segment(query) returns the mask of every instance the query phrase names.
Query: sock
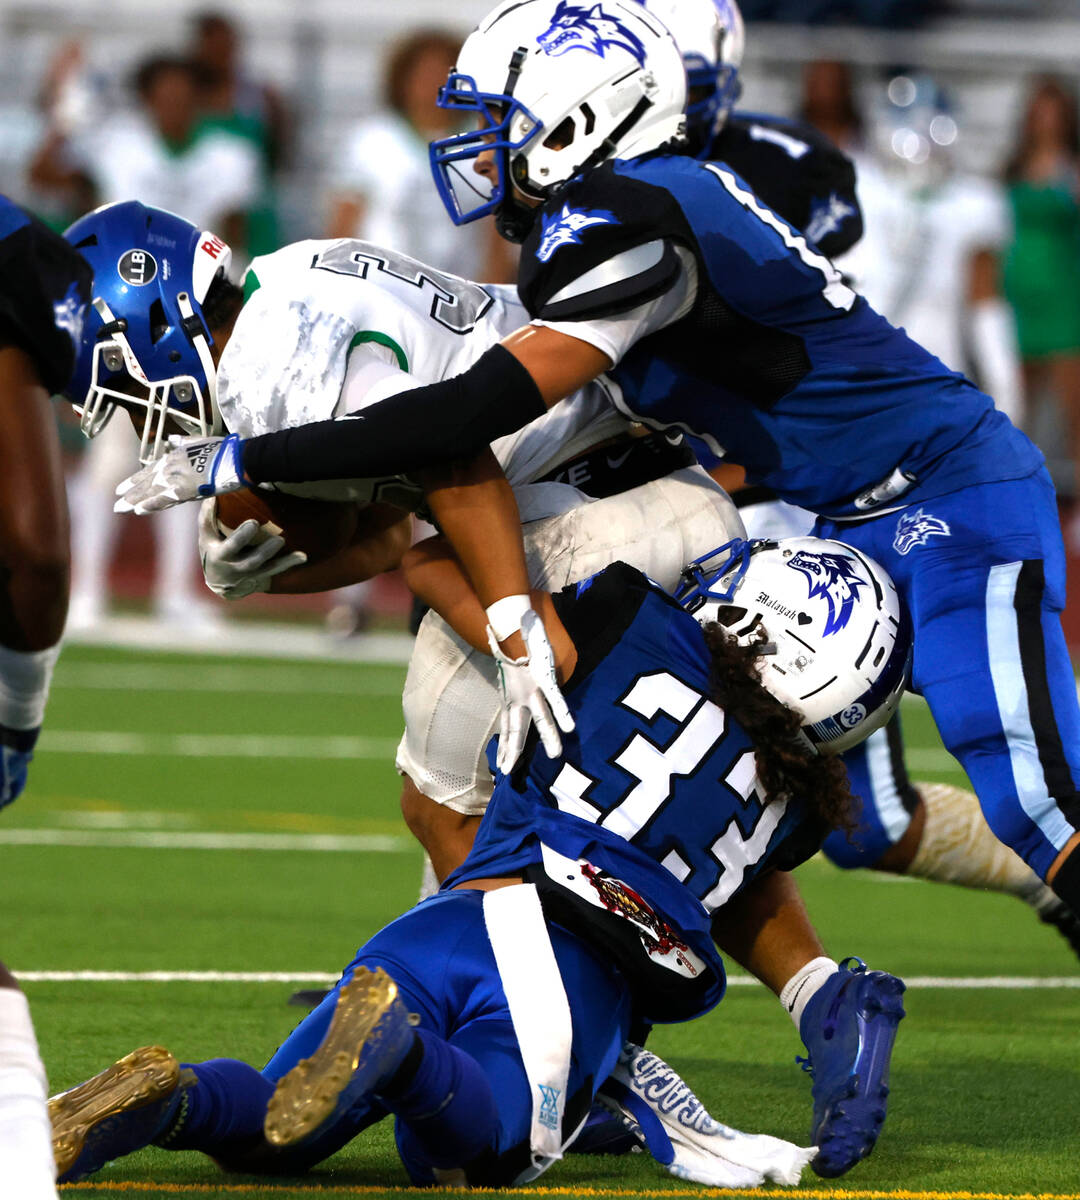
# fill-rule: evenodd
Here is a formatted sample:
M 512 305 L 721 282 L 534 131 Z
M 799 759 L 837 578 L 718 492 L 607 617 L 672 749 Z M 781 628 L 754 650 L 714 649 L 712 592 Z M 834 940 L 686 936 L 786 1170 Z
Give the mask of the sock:
M 261 1137 L 267 1106 L 276 1085 L 253 1067 L 237 1060 L 216 1059 L 198 1064 L 181 1064 L 182 1068 L 193 1070 L 197 1080 L 196 1085 L 184 1089 L 176 1116 L 170 1128 L 156 1141 L 157 1145 L 170 1150 L 191 1149 L 212 1153 L 219 1146 L 244 1139 Z
M 807 1003 L 829 977 L 838 971 L 838 963 L 822 955 L 811 960 L 792 976 L 784 986 L 779 995 L 780 1002 L 792 1018 L 797 1030 L 799 1030 L 803 1013 Z
M 435 1169 L 461 1167 L 494 1145 L 498 1121 L 493 1093 L 488 1079 L 474 1058 L 431 1032 L 418 1029 L 414 1045 L 394 1077 L 381 1089 L 379 1098 L 406 1126 L 422 1156 Z
M 47 1084 L 25 995 L 14 988 L 0 988 L 0 1172 L 4 1193 L 25 1200 L 56 1200 L 55 1173 L 51 1144 L 51 1129 L 46 1106 Z
M 917 851 L 905 874 L 936 881 L 1008 893 L 1018 897 L 1041 913 L 1054 906 L 1057 900 L 1054 894 L 1014 851 L 996 838 L 987 823 L 975 795 L 970 791 L 943 784 L 917 783 L 916 787 L 925 807 L 925 825 Z

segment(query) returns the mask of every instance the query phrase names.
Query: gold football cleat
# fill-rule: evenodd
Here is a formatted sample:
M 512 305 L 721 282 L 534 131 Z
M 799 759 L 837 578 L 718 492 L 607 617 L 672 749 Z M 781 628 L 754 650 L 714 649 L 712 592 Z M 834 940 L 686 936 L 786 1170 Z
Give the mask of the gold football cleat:
M 413 1042 L 413 1032 L 406 1009 L 399 998 L 397 985 L 384 970 L 359 967 L 349 982 L 341 988 L 326 1036 L 312 1057 L 302 1060 L 280 1079 L 270 1100 L 264 1124 L 265 1138 L 276 1147 L 292 1146 L 312 1136 L 359 1100 L 385 1082 L 399 1066 Z
M 161 1046 L 150 1046 L 137 1049 L 91 1079 L 48 1100 L 57 1175 L 61 1182 L 70 1182 L 93 1172 L 110 1160 L 149 1144 L 162 1130 L 167 1121 L 178 1087 L 196 1082 L 193 1072 L 181 1070 L 175 1058 Z

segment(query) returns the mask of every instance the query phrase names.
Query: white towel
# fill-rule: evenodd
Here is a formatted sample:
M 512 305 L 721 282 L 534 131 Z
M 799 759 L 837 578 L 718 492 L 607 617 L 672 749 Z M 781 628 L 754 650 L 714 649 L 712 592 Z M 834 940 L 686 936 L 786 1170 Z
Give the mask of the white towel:
M 817 1153 L 817 1147 L 802 1148 L 776 1137 L 743 1133 L 716 1121 L 677 1073 L 657 1056 L 631 1043 L 625 1045 L 611 1076 L 627 1090 L 620 1099 L 600 1093 L 597 1098 L 613 1111 L 629 1117 L 640 1129 L 649 1151 L 672 1175 L 709 1186 L 723 1188 L 755 1188 L 767 1181 L 789 1186 L 798 1185 L 803 1169 Z

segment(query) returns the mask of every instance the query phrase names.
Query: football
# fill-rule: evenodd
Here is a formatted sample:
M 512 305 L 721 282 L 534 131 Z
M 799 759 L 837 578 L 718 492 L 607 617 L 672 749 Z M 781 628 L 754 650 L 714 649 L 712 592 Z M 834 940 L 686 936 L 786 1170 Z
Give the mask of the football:
M 216 519 L 219 530 L 227 536 L 246 520 L 254 519 L 259 522 L 263 536 L 283 536 L 286 550 L 306 552 L 309 564 L 330 558 L 341 550 L 351 541 L 356 529 L 358 511 L 355 503 L 326 501 L 303 498 L 286 493 L 244 488 L 216 498 Z

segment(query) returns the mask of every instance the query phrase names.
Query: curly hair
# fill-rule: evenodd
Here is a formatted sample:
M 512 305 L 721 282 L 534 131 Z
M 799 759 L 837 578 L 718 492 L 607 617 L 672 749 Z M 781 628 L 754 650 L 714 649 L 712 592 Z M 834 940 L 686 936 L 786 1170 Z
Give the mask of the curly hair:
M 737 719 L 754 744 L 757 775 L 767 802 L 783 799 L 797 799 L 806 805 L 812 815 L 829 827 L 851 833 L 853 801 L 846 771 L 839 757 L 817 754 L 800 734 L 802 723 L 800 716 L 769 693 L 760 681 L 762 640 L 748 646 L 741 645 L 716 622 L 704 626 L 704 637 L 711 656 L 711 699 Z

